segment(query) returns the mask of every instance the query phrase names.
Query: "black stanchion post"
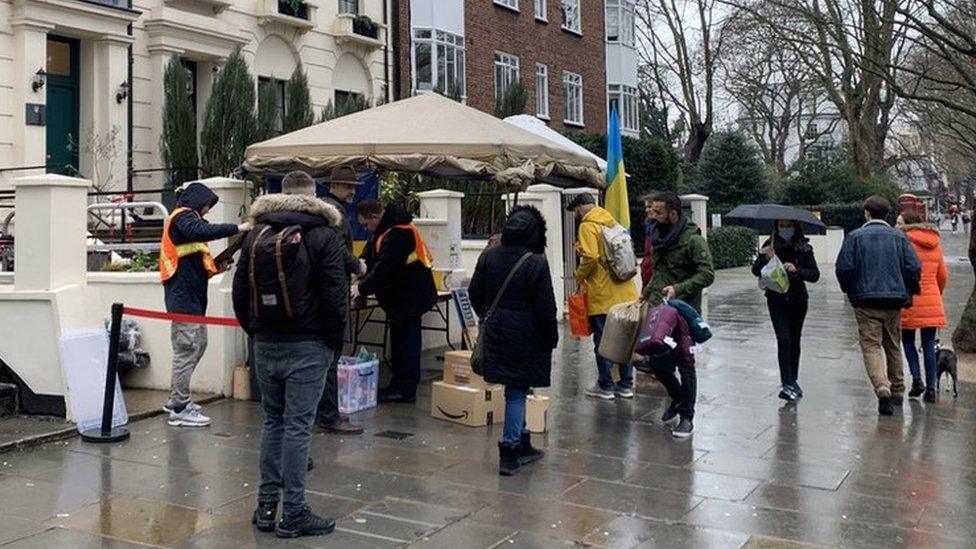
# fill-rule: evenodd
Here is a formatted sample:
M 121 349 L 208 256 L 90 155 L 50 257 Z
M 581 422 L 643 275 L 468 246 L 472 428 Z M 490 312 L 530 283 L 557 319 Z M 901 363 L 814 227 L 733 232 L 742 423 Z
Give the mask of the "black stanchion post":
M 121 326 L 124 308 L 122 303 L 113 303 L 111 311 L 111 321 L 109 347 L 102 418 L 100 429 L 93 429 L 80 433 L 83 441 L 97 443 L 110 443 L 123 441 L 129 438 L 130 434 L 127 428 L 123 426 L 113 428 L 112 424 L 114 413 L 115 384 L 117 377 L 118 350 L 120 339 Z

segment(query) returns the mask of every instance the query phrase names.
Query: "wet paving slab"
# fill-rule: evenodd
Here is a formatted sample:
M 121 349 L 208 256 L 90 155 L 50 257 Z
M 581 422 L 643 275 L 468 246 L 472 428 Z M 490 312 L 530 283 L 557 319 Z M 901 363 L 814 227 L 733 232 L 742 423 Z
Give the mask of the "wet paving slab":
M 880 418 L 861 363 L 852 312 L 829 275 L 811 288 L 812 304 L 805 335 L 800 377 L 807 396 L 795 405 L 779 402 L 774 340 L 763 299 L 747 269 L 722 271 L 710 292 L 710 319 L 716 336 L 698 353 L 699 400 L 694 437 L 675 441 L 660 420 L 669 398 L 650 377 L 638 373 L 636 399 L 608 402 L 586 399 L 581 390 L 596 378 L 591 342 L 564 337 L 555 354 L 548 433 L 533 436 L 533 443 L 549 451 L 545 459 L 508 478 L 497 475 L 497 444 L 502 427 L 471 428 L 430 418 L 430 385 L 422 385 L 416 404 L 383 406 L 353 416 L 367 430 L 363 436 L 343 437 L 314 432 L 309 453 L 317 464 L 307 477 L 308 501 L 314 510 L 337 519 L 338 529 L 329 536 L 284 541 L 255 530 L 249 520 L 256 501 L 262 416 L 255 403 L 226 400 L 206 405 L 214 424 L 208 429 L 173 429 L 160 416 L 133 423 L 130 442 L 99 447 L 73 439 L 0 454 L 0 546 L 6 547 L 341 548 L 443 547 L 448 548 L 550 548 L 586 546 L 624 548 L 971 547 L 976 531 L 971 513 L 976 504 L 976 390 L 963 383 L 958 399 L 942 393 L 937 404 L 910 402 L 891 418 Z M 949 291 L 964 302 L 972 283 L 971 269 L 954 269 Z

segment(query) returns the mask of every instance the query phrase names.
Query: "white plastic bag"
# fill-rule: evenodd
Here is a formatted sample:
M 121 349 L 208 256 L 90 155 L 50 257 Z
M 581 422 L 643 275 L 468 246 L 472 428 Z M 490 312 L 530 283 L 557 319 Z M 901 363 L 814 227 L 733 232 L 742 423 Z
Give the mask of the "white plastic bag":
M 789 290 L 790 284 L 789 277 L 780 259 L 775 254 L 771 260 L 762 268 L 760 275 L 760 288 L 778 293 L 785 293 Z

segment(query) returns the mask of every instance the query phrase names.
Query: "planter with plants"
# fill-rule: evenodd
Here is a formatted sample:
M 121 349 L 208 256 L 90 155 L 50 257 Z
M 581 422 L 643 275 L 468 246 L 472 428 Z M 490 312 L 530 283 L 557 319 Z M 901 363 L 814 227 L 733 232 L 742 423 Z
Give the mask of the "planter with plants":
M 358 35 L 374 39 L 377 39 L 379 34 L 379 25 L 366 15 L 357 15 L 353 21 L 353 32 Z
M 278 14 L 309 20 L 309 8 L 308 4 L 301 0 L 278 0 Z

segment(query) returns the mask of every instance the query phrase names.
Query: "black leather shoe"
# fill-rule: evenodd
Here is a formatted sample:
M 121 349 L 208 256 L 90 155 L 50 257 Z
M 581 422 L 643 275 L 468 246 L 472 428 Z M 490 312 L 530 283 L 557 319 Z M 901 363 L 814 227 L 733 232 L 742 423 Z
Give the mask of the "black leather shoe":
M 306 506 L 302 511 L 295 515 L 289 516 L 283 516 L 277 527 L 276 536 L 280 538 L 295 538 L 305 536 L 314 536 L 327 534 L 332 532 L 335 528 L 335 521 L 332 519 L 320 517 L 316 515 Z
M 523 433 L 518 448 L 518 460 L 520 465 L 526 465 L 542 459 L 545 454 L 543 451 L 535 448 L 531 445 L 531 437 L 529 433 Z
M 394 390 L 381 390 L 378 394 L 378 403 L 415 403 L 416 399 L 415 396 L 408 396 Z
M 333 422 L 317 422 L 318 427 L 327 433 L 345 435 L 359 435 L 363 434 L 364 430 L 363 428 L 350 422 L 347 418 L 342 418 Z
M 277 512 L 277 503 L 259 503 L 252 516 L 252 524 L 255 524 L 260 531 L 267 532 L 274 531 Z

